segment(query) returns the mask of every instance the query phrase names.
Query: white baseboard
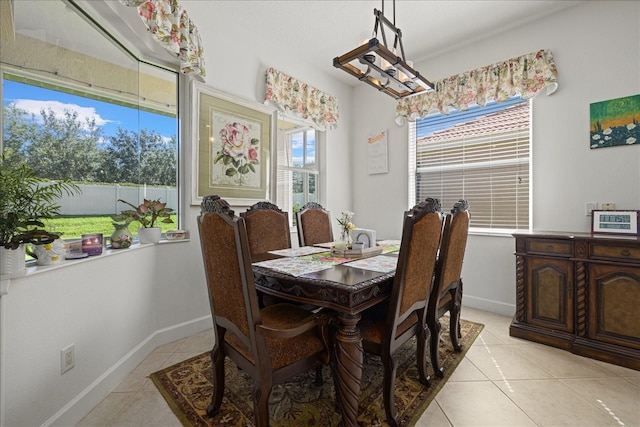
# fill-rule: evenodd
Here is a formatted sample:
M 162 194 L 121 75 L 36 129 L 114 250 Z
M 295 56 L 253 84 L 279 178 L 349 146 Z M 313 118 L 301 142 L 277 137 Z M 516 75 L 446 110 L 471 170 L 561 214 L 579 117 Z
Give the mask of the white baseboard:
M 463 295 L 463 308 L 468 307 L 489 312 L 511 317 L 515 314 L 516 309 L 515 304 L 511 304 L 467 295 Z
M 176 340 L 190 336 L 211 328 L 213 324 L 211 316 L 205 316 L 200 318 L 158 330 L 153 333 L 140 343 L 100 376 L 66 405 L 55 414 L 42 424 L 42 426 L 64 426 L 75 425 L 118 386 L 142 361 L 158 347 Z

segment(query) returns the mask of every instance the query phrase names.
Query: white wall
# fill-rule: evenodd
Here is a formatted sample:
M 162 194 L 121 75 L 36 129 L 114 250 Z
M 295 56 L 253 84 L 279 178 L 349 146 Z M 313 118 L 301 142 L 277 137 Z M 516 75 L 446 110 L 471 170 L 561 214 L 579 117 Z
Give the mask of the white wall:
M 590 231 L 590 217 L 585 216 L 585 202 L 615 202 L 618 209 L 640 209 L 640 149 L 637 145 L 591 150 L 589 146 L 589 103 L 640 93 L 640 2 L 603 2 L 586 2 L 528 25 L 484 39 L 480 37 L 467 46 L 416 63 L 416 68 L 432 81 L 544 48 L 553 52 L 558 70 L 559 89 L 552 96 L 538 95 L 533 102 L 533 228 L 539 230 L 574 231 Z M 356 218 L 385 236 L 399 235 L 401 211 L 408 208 L 406 168 L 407 164 L 407 126 L 398 127 L 393 122 L 395 103 L 375 100 L 380 95 L 366 86 L 355 89 L 354 104 L 360 106 L 354 117 L 354 159 L 366 157 L 366 136 L 383 128 L 389 129 L 389 174 L 368 176 L 365 162 L 354 162 L 353 190 Z M 463 304 L 510 315 L 515 312 L 515 274 L 514 243 L 511 237 L 480 236 L 472 235 L 469 240 L 463 272 L 465 286 Z

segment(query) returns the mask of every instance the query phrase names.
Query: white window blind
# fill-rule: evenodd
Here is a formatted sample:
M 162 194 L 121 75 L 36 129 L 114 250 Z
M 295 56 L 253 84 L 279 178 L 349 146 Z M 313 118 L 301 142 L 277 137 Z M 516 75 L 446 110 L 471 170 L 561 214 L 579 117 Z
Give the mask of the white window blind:
M 408 136 L 415 141 L 415 173 L 412 180 L 415 184 L 415 201 L 421 201 L 428 197 L 440 198 L 444 210 L 448 211 L 458 199 L 464 198 L 469 202 L 472 228 L 502 230 L 529 229 L 530 102 L 517 97 L 507 102 L 489 104 L 485 107 L 475 106 L 464 112 L 455 111 L 448 115 L 434 114 L 418 120 Z

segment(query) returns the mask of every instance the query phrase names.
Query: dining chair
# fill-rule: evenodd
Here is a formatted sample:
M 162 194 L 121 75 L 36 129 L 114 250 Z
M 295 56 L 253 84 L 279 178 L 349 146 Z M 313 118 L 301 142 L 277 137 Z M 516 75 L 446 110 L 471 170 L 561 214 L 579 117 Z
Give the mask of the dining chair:
M 404 218 L 402 236 L 395 275 L 390 298 L 388 302 L 364 312 L 359 325 L 361 332 L 364 351 L 380 356 L 384 371 L 383 399 L 387 421 L 391 426 L 397 426 L 394 398 L 397 365 L 393 357 L 397 349 L 415 335 L 417 340 L 416 361 L 420 382 L 428 387 L 430 378 L 427 374 L 427 339 L 426 312 L 430 289 L 425 286 L 425 282 L 432 283 L 438 248 L 440 243 L 443 218 L 439 204 L 423 203 L 406 212 Z
M 329 361 L 329 340 L 327 330 L 328 317 L 321 313 L 315 314 L 290 304 L 276 304 L 260 309 L 251 267 L 248 242 L 244 218 L 235 216 L 226 201 L 216 196 L 207 196 L 203 202 L 201 215 L 197 219 L 211 310 L 215 331 L 214 345 L 211 351 L 213 370 L 213 394 L 211 402 L 206 409 L 208 415 L 213 416 L 218 413 L 223 399 L 225 384 L 225 358 L 229 357 L 235 364 L 253 379 L 254 422 L 257 427 L 269 426 L 269 408 L 268 401 L 272 386 Z
M 450 316 L 450 322 L 449 333 L 454 350 L 459 352 L 463 349 L 459 341 L 461 337 L 460 326 L 460 314 L 463 291 L 463 283 L 461 274 L 470 221 L 467 200 L 460 199 L 453 207 L 450 214 L 446 214 L 442 239 L 434 281 L 427 311 L 427 324 L 430 331 L 430 345 L 431 363 L 436 375 L 440 377 L 444 377 L 444 369 L 439 362 L 440 324 L 439 319 L 448 312 Z
M 250 254 L 252 258 L 259 254 L 263 254 L 270 251 L 291 248 L 291 240 L 288 213 L 283 211 L 276 205 L 267 201 L 262 201 L 256 203 L 248 208 L 245 212 L 240 213 L 240 217 L 244 218 L 246 226 L 249 245 Z
M 333 233 L 330 212 L 324 209 L 320 204 L 313 202 L 309 202 L 304 205 L 300 211 L 296 212 L 296 222 L 298 234 L 299 246 L 310 246 L 321 243 L 333 242 Z

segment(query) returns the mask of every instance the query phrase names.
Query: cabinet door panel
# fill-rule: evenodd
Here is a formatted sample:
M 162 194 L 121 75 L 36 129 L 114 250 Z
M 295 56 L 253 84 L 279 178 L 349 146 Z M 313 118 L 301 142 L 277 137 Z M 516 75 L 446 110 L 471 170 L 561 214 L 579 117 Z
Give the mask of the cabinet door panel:
M 529 257 L 527 261 L 528 288 L 527 293 L 527 322 L 533 324 L 567 332 L 573 332 L 574 316 L 571 289 L 573 282 L 573 263 L 568 260 Z
M 637 268 L 633 268 L 605 265 L 590 265 L 589 270 L 588 304 L 589 308 L 588 333 L 589 337 L 601 341 L 640 349 L 640 273 Z

